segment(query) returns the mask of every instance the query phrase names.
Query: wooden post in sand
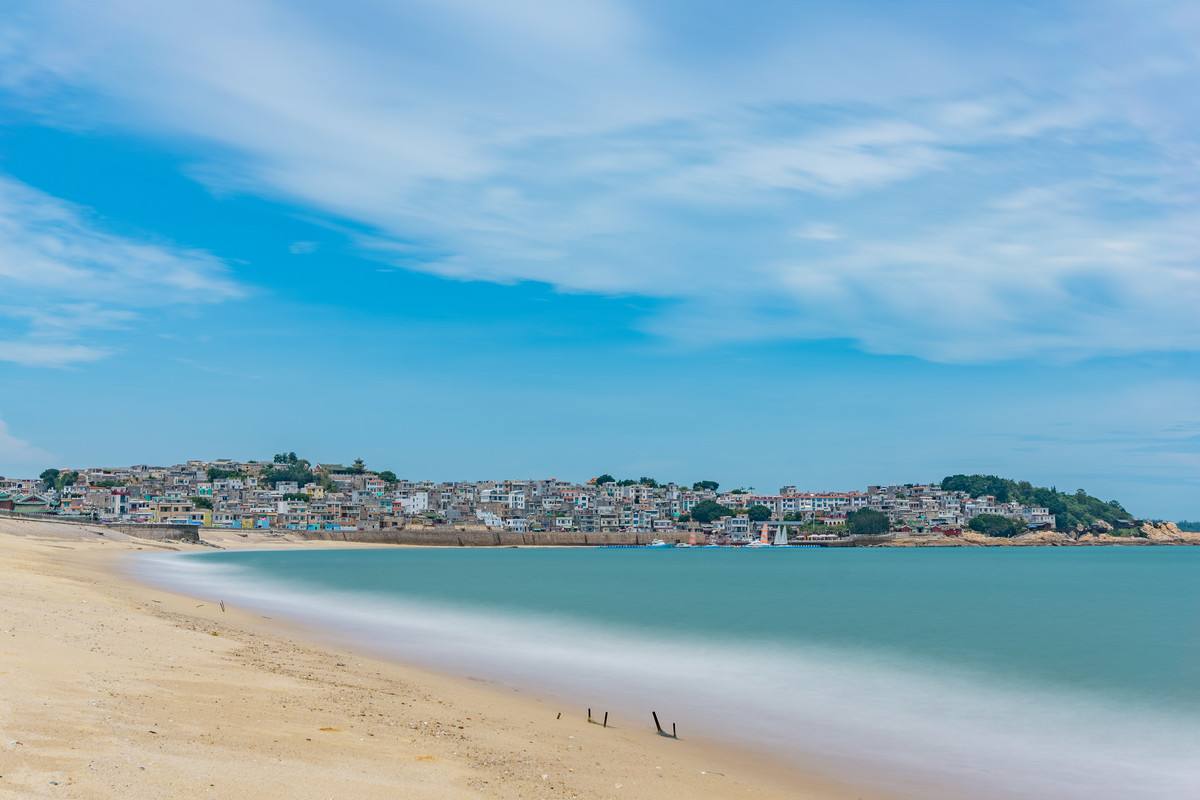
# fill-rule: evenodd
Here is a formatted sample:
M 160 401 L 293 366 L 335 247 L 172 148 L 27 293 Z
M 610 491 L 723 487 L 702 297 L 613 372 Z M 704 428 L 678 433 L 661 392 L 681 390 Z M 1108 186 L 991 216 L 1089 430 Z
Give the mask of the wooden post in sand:
M 668 738 L 678 739 L 675 723 L 672 723 L 672 732 L 669 734 L 664 731 L 660 723 L 656 712 L 652 710 L 652 717 L 659 735 Z

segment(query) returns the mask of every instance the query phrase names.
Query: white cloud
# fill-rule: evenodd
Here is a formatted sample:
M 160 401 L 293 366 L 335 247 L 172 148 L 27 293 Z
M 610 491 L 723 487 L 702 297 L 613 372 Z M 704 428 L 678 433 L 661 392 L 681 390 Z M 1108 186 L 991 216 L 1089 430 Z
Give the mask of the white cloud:
M 39 472 L 53 461 L 53 455 L 11 434 L 5 421 L 0 418 L 0 475 L 10 476 L 23 476 Z
M 99 360 L 109 355 L 109 350 L 90 346 L 39 342 L 26 339 L 22 340 L 0 340 L 0 360 L 25 366 L 58 367 Z
M 132 323 L 142 309 L 184 304 L 216 302 L 240 297 L 243 293 L 219 260 L 204 252 L 139 241 L 107 233 L 99 228 L 83 210 L 12 179 L 0 175 L 0 322 L 25 326 L 17 337 L 0 329 L 0 360 L 33 366 L 60 366 L 96 360 L 108 354 L 109 349 L 80 339 L 93 332 L 124 327 Z
M 884 123 L 844 127 L 792 139 L 775 136 L 766 141 L 749 142 L 717 155 L 711 163 L 696 170 L 697 175 L 690 178 L 684 173 L 683 180 L 695 189 L 707 188 L 717 191 L 732 185 L 741 185 L 754 191 L 788 189 L 816 192 L 847 192 L 886 185 L 945 167 L 953 153 L 939 145 L 941 137 L 921 127 L 901 122 Z
M 794 231 L 794 235 L 800 239 L 815 241 L 835 241 L 844 238 L 840 230 L 835 226 L 830 224 L 814 222 L 801 226 Z
M 1199 160 L 1191 135 L 1200 112 L 1181 87 L 1200 81 L 1200 64 L 1185 32 L 1197 30 L 1197 16 L 1181 3 L 1158 3 L 1149 14 L 1122 2 L 1102 3 L 1076 18 L 998 15 L 982 36 L 974 16 L 952 31 L 943 20 L 884 14 L 870 22 L 835 9 L 816 17 L 792 8 L 765 26 L 743 15 L 699 43 L 679 34 L 681 21 L 619 0 L 590 0 L 564 11 L 521 1 L 499 13 L 487 2 L 346 4 L 335 10 L 306 3 L 98 4 L 44 0 L 8 25 L 0 55 L 11 88 L 49 116 L 67 106 L 70 124 L 117 125 L 174 137 L 204 160 L 194 173 L 223 188 L 287 198 L 368 227 L 363 243 L 385 261 L 455 279 L 546 282 L 567 291 L 637 293 L 676 301 L 648 328 L 682 338 L 839 337 L 871 350 L 946 360 L 1200 348 L 1200 333 L 1186 311 L 1195 300 L 1200 243 L 1190 234 Z M 226 287 L 210 256 L 169 252 L 179 277 Z M 75 280 L 53 259 L 44 279 Z
M 311 241 L 303 241 L 295 241 L 290 244 L 288 248 L 289 253 L 296 255 L 306 255 L 311 254 L 317 251 L 319 246 L 317 242 Z
M 801 325 L 822 324 L 824 329 L 800 330 L 802 335 L 837 337 L 839 331 L 854 331 L 864 347 L 874 352 L 912 354 L 939 361 L 975 361 L 1027 356 L 1072 357 L 1200 348 L 1200 274 L 1194 258 L 1200 251 L 1200 215 L 1191 212 L 1153 221 L 1127 222 L 1118 233 L 1100 221 L 1050 205 L 986 215 L 941 227 L 912 238 L 854 242 L 821 264 L 813 262 L 780 265 L 777 275 L 804 313 L 797 315 Z

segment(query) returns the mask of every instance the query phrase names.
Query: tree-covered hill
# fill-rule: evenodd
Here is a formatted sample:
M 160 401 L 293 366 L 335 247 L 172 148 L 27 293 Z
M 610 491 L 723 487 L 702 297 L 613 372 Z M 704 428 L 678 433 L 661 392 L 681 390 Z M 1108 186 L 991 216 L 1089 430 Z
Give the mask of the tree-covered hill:
M 1056 519 L 1056 529 L 1065 531 L 1080 525 L 1089 526 L 1099 521 L 1103 521 L 1115 527 L 1127 527 L 1135 518 L 1116 501 L 1104 501 L 1088 494 L 1082 488 L 1073 493 L 1060 492 L 1055 488 L 1036 487 L 1027 481 L 1016 481 L 992 475 L 967 475 L 959 474 L 944 478 L 940 484 L 944 490 L 965 491 L 973 497 L 991 495 L 1001 502 L 1018 502 L 1026 505 L 1047 507 Z

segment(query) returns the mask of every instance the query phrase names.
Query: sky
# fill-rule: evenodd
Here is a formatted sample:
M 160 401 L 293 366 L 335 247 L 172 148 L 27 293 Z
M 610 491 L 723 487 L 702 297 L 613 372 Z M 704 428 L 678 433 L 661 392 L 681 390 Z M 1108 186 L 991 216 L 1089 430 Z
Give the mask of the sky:
M 34 475 L 46 467 L 265 457 L 290 449 L 319 462 L 361 459 L 409 478 L 463 479 L 613 475 L 748 487 L 842 489 L 983 471 L 1120 500 L 1140 517 L 1200 519 L 1200 5 L 1166 0 L 1063 2 L 801 2 L 422 0 L 175 2 L 9 0 L 0 19 L 0 475 Z

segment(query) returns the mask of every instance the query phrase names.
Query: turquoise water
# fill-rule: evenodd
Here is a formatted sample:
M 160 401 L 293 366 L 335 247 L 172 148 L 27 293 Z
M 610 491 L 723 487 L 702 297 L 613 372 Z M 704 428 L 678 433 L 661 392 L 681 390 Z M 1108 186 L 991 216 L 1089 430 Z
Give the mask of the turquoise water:
M 630 708 L 671 701 L 676 717 L 705 733 L 768 746 L 798 760 L 843 766 L 866 757 L 865 748 L 890 752 L 881 765 L 890 782 L 923 796 L 931 785 L 970 787 L 971 796 L 1080 797 L 1200 796 L 1200 634 L 1200 548 L 843 549 L 739 550 L 698 548 L 678 550 L 588 549 L 439 549 L 224 552 L 146 561 L 142 576 L 306 619 L 392 656 L 570 696 L 611 684 L 612 703 Z M 794 741 L 797 723 L 822 731 L 814 741 Z

